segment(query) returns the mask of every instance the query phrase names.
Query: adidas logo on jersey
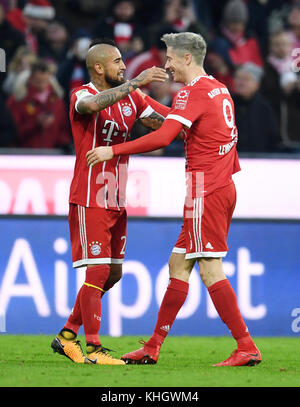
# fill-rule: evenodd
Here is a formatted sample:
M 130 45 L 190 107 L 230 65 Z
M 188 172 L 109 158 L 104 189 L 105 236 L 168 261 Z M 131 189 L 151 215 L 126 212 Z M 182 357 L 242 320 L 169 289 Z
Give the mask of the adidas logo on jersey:
M 169 332 L 170 328 L 170 325 L 163 325 L 165 326 L 161 326 L 160 329 L 166 332 Z
M 210 249 L 214 249 L 211 243 L 209 242 L 208 242 L 205 247 L 205 248 Z

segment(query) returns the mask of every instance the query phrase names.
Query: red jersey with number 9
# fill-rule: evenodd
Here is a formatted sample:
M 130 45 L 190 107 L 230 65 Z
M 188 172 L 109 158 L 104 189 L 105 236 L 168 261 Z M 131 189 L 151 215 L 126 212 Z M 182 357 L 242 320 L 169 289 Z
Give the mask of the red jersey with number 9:
M 236 146 L 238 135 L 234 117 L 234 104 L 232 99 L 226 86 L 211 76 L 197 76 L 191 83 L 181 89 L 174 98 L 172 108 L 166 119 L 173 119 L 179 121 L 187 127 L 184 136 L 184 140 L 186 160 L 186 173 L 191 176 L 192 182 L 192 198 L 208 195 L 217 189 L 228 185 L 232 179 L 232 174 L 239 171 L 240 169 Z
M 93 84 L 89 83 L 73 90 L 70 100 L 70 109 L 69 114 L 74 142 L 76 157 L 73 179 L 71 184 L 69 202 L 81 205 L 87 207 L 102 207 L 112 210 L 120 210 L 120 208 L 125 206 L 125 193 L 127 177 L 128 156 L 115 156 L 112 160 L 97 164 L 93 167 L 88 167 L 86 158 L 86 154 L 89 150 L 101 146 L 111 146 L 115 144 L 123 143 L 130 139 L 130 133 L 134 124 L 137 119 L 150 116 L 153 110 L 143 98 L 135 91 L 131 93 L 113 105 L 102 110 L 95 114 L 79 114 L 77 111 L 77 105 L 80 100 L 88 95 L 94 95 L 100 92 Z

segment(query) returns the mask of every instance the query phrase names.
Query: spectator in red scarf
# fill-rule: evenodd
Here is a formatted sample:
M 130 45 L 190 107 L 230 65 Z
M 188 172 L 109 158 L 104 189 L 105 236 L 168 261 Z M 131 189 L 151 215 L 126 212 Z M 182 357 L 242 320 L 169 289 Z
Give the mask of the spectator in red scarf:
M 256 38 L 250 34 L 246 32 L 246 30 L 248 19 L 248 8 L 242 0 L 230 0 L 227 4 L 224 9 L 222 22 L 220 32 L 213 44 L 213 46 L 217 53 L 222 56 L 227 63 L 233 67 L 249 62 L 251 62 L 258 66 L 263 66 L 263 62 L 258 42 Z
M 201 23 L 197 21 L 197 17 L 191 0 L 166 0 L 165 2 L 163 23 L 168 24 L 173 28 L 172 33 L 174 30 L 177 32 L 187 31 L 198 32 L 206 38 L 206 33 L 204 28 Z
M 39 61 L 32 65 L 29 77 L 15 91 L 14 95 L 9 98 L 7 104 L 14 119 L 17 128 L 18 138 L 18 147 L 29 148 L 62 148 L 70 145 L 71 141 L 68 125 L 68 119 L 62 97 L 61 89 L 57 83 L 53 78 L 47 63 L 43 61 Z
M 93 30 L 93 37 L 107 37 L 114 40 L 121 52 L 125 62 L 127 60 L 143 50 L 147 41 L 145 29 L 139 22 L 136 17 L 136 7 L 133 0 L 116 0 L 113 4 L 111 15 L 104 19 L 99 20 Z

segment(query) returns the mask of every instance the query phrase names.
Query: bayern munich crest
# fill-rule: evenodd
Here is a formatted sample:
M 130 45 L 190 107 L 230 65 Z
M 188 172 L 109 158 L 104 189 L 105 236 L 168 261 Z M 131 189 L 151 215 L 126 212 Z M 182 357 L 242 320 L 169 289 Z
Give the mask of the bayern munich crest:
M 123 103 L 122 109 L 122 113 L 127 117 L 131 116 L 132 112 L 132 109 L 130 105 L 126 103 L 124 105 Z
M 90 251 L 93 256 L 96 256 L 100 254 L 101 252 L 101 243 L 98 242 L 98 241 L 94 241 L 89 244 L 90 248 Z

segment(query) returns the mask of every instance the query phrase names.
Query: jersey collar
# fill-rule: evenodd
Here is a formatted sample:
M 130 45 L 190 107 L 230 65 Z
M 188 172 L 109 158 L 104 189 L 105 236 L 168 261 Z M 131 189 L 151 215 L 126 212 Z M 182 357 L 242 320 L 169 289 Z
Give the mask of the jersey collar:
M 207 78 L 211 80 L 215 78 L 211 75 L 200 75 L 198 76 L 191 81 L 187 86 L 191 86 L 195 84 L 196 82 L 202 78 Z
M 86 86 L 90 87 L 91 88 L 97 92 L 97 93 L 101 93 L 100 92 L 95 86 L 92 82 L 89 82 Z

